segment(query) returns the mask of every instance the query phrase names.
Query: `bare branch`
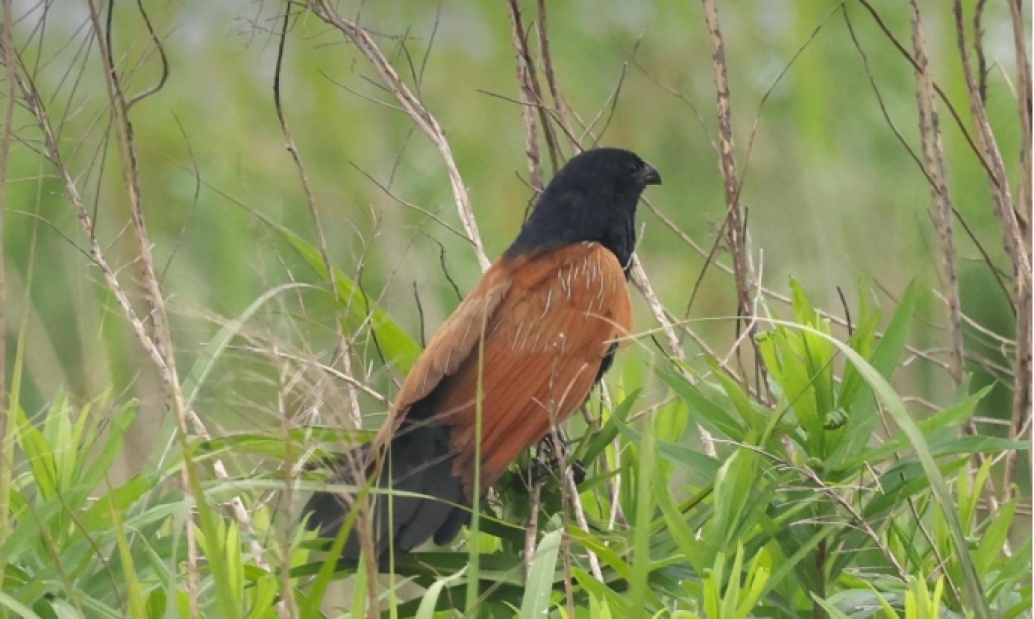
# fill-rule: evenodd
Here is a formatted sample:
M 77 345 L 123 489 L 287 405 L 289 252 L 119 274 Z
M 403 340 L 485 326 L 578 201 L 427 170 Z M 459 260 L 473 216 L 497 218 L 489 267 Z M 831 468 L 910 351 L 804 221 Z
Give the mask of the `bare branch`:
M 508 2 L 511 27 L 511 32 L 515 53 L 515 62 L 520 95 L 521 113 L 525 128 L 525 151 L 529 167 L 529 181 L 532 188 L 537 194 L 545 188 L 539 149 L 537 124 L 533 105 L 535 100 L 533 76 L 528 56 L 524 52 L 526 36 L 523 29 L 521 14 L 516 0 Z
M 1031 383 L 1030 378 L 1032 366 L 1031 351 L 1031 248 L 1029 242 L 1029 230 L 1024 230 L 1023 216 L 1018 214 L 1011 195 L 1005 166 L 984 106 L 969 58 L 965 25 L 961 0 L 954 0 L 953 7 L 957 44 L 966 84 L 971 116 L 975 129 L 977 143 L 989 165 L 986 170 L 997 217 L 1002 229 L 1004 244 L 1012 265 L 1017 307 L 1016 340 L 1017 344 L 1014 362 L 1015 379 L 1013 384 L 1012 421 L 1012 436 L 1018 437 L 1031 415 Z M 1006 456 L 1006 468 L 1003 491 L 1006 500 L 1012 495 L 1011 482 L 1014 477 L 1017 453 L 1014 449 Z M 1020 174 L 1030 175 L 1029 165 Z M 1022 205 L 1023 212 L 1029 213 L 1029 205 Z M 1018 64 L 1024 65 L 1024 58 L 1018 58 Z M 1031 136 L 1025 136 L 1025 142 L 1029 144 Z M 1024 111 L 1021 116 L 1030 114 Z M 1029 175 L 1026 185 L 1030 184 Z
M 565 101 L 558 85 L 553 63 L 548 32 L 547 6 L 545 0 L 537 0 L 538 14 L 538 35 L 540 51 L 540 56 L 553 103 L 556 120 L 566 135 L 571 136 L 576 135 L 567 118 Z
M 439 123 L 407 86 L 391 63 L 376 44 L 368 32 L 356 23 L 341 17 L 328 0 L 312 0 L 307 6 L 317 17 L 338 30 L 352 41 L 374 67 L 383 84 L 397 99 L 407 114 L 435 145 L 443 159 L 461 221 L 469 239 L 474 247 L 475 254 L 483 271 L 488 269 L 490 262 L 484 251 L 476 220 L 471 207 L 467 191 L 455 162 L 450 145 Z
M 510 0 L 509 4 L 515 50 L 522 58 L 521 63 L 527 72 L 528 80 L 521 87 L 527 89 L 528 100 L 533 103 L 540 119 L 553 174 L 559 169 L 561 156 L 554 129 L 550 121 L 550 114 L 541 90 L 534 60 L 528 41 L 530 34 L 523 24 L 521 13 L 516 0 Z
M 290 17 L 290 5 L 288 5 L 283 18 L 279 41 L 273 87 L 275 108 L 281 130 L 286 142 L 286 147 L 292 158 L 304 192 L 307 206 L 317 234 L 317 241 L 331 295 L 340 303 L 338 288 L 333 264 L 330 258 L 325 233 L 308 176 L 299 151 L 295 143 L 284 113 L 280 93 L 280 79 Z M 340 319 L 337 323 L 338 345 L 345 374 L 351 375 L 352 345 L 343 332 Z M 357 389 L 350 383 L 347 388 L 350 405 L 350 419 L 356 428 L 361 426 L 361 416 Z
M 6 377 L 8 310 L 6 291 L 5 264 L 4 224 L 8 211 L 7 204 L 8 172 L 14 110 L 17 103 L 15 74 L 17 67 L 14 51 L 12 0 L 2 0 L 3 19 L 0 25 L 0 51 L 5 72 L 5 100 L 3 121 L 0 136 L 0 466 L 3 470 L 0 474 L 0 496 L 5 497 L 9 496 L 14 468 L 14 437 L 7 434 L 8 425 L 9 405 Z M 10 523 L 11 509 L 0 509 L 0 547 L 4 547 L 8 534 L 11 530 Z M 5 562 L 0 562 L 0 582 L 4 582 Z
M 705 15 L 712 51 L 712 60 L 717 97 L 717 110 L 719 131 L 720 165 L 723 178 L 727 211 L 723 226 L 729 251 L 732 256 L 734 276 L 737 289 L 737 315 L 745 321 L 747 337 L 756 348 L 755 338 L 757 323 L 751 319 L 755 314 L 754 300 L 756 280 L 748 259 L 746 232 L 746 220 L 739 203 L 740 183 L 736 162 L 732 126 L 732 113 L 724 44 L 720 28 L 718 11 L 714 0 L 703 0 Z M 755 367 L 758 374 L 758 393 L 761 393 L 765 369 L 756 356 Z

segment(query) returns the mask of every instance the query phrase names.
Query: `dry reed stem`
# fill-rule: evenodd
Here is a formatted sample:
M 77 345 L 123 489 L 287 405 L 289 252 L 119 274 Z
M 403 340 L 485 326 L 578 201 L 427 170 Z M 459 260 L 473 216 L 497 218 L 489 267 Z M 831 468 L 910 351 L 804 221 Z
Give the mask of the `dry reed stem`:
M 737 314 L 746 324 L 746 332 L 751 343 L 755 346 L 756 322 L 750 319 L 757 313 L 753 304 L 755 283 L 757 279 L 752 271 L 748 257 L 745 218 L 739 203 L 740 182 L 736 163 L 732 124 L 732 113 L 724 44 L 720 27 L 718 10 L 714 0 L 703 0 L 706 21 L 712 52 L 712 62 L 716 89 L 720 160 L 727 211 L 723 226 L 729 251 L 733 260 L 733 269 L 737 292 Z M 756 360 L 758 395 L 760 399 L 765 370 L 760 361 Z M 746 381 L 746 372 L 741 365 L 741 371 Z
M 1031 67 L 1026 45 L 1027 38 L 1021 0 L 1009 0 L 1018 75 L 1017 80 L 1018 106 L 1021 126 L 1020 179 L 1016 208 L 1017 225 L 1021 228 L 1022 248 L 1028 252 L 1032 246 L 1032 125 L 1032 86 Z M 1031 349 L 1032 327 L 1031 285 L 1030 258 L 1028 253 L 1026 273 L 1022 281 L 1017 281 L 1017 295 L 1023 294 L 1018 315 L 1014 397 L 1011 418 L 1011 436 L 1018 438 L 1028 433 L 1031 419 L 1031 374 L 1032 370 Z M 1015 476 L 1017 454 L 1014 449 L 1007 454 L 1004 487 L 1008 497 L 1012 495 L 1011 483 Z
M 916 0 L 911 0 L 914 54 L 919 67 L 916 71 L 918 116 L 925 168 L 929 174 L 932 213 L 939 237 L 943 259 L 944 286 L 948 309 L 948 320 L 951 345 L 951 357 L 950 372 L 955 385 L 963 383 L 965 373 L 961 305 L 957 267 L 958 259 L 954 241 L 953 210 L 946 176 L 942 135 L 938 113 L 935 106 L 932 78 L 926 53 L 920 11 Z
M 576 522 L 581 529 L 587 532 L 591 530 L 588 524 L 585 514 L 584 508 L 579 498 L 579 492 L 574 478 L 574 474 L 570 467 L 565 467 L 563 473 L 563 478 L 564 486 L 572 498 L 572 505 Z M 600 563 L 596 554 L 592 550 L 587 548 L 586 550 L 590 568 L 590 573 L 600 582 L 605 582 L 603 576 Z
M 899 129 L 888 111 L 882 94 L 877 84 L 869 64 L 868 57 L 857 37 L 849 15 L 845 10 L 844 18 L 851 39 L 862 60 L 868 80 L 871 86 L 884 119 L 897 140 L 931 185 L 936 186 L 936 181 Z M 984 245 L 969 226 L 960 212 L 953 205 L 952 214 L 976 248 L 1008 301 L 1011 311 L 1015 313 L 1014 302 L 1011 289 L 1004 280 L 1003 274 L 990 256 Z M 931 87 L 936 89 L 936 83 L 931 81 Z
M 165 302 L 155 270 L 151 249 L 153 245 L 148 236 L 141 202 L 142 198 L 139 182 L 139 169 L 132 123 L 129 117 L 129 106 L 121 85 L 110 43 L 112 30 L 113 0 L 109 1 L 107 26 L 100 23 L 100 14 L 94 0 L 89 0 L 91 18 L 105 71 L 105 80 L 112 109 L 125 186 L 130 206 L 131 218 L 138 251 L 138 259 L 143 269 L 143 281 L 157 348 L 166 363 L 165 387 L 170 397 L 170 403 L 185 439 L 188 418 L 196 433 L 208 440 L 210 436 L 200 418 L 186 406 L 176 366 L 175 353 Z M 250 536 L 250 546 L 257 566 L 268 571 L 270 567 L 265 559 L 264 550 L 256 537 L 250 515 L 239 496 L 233 496 L 229 502 L 242 531 Z M 218 479 L 227 480 L 229 475 L 221 459 L 214 459 L 212 468 Z M 158 91 L 165 80 L 164 74 L 159 84 L 132 99 L 134 103 Z M 189 467 L 184 467 L 184 484 L 188 481 Z M 161 41 L 154 37 L 152 42 L 160 48 Z M 189 485 L 184 490 L 189 492 Z
M 12 0 L 2 0 L 3 19 L 0 25 L 0 51 L 6 75 L 4 119 L 0 136 L 0 465 L 8 471 L 0 475 L 0 497 L 8 497 L 13 458 L 7 442 L 12 438 L 7 435 L 9 406 L 6 376 L 6 367 L 8 311 L 6 293 L 5 266 L 4 222 L 7 215 L 7 181 L 12 131 L 12 121 L 17 99 L 14 75 L 16 63 L 15 59 L 12 27 L 13 21 Z M 0 509 L 0 546 L 4 548 L 9 530 L 10 510 L 6 508 Z M 5 563 L 0 561 L 0 582 L 4 582 Z
M 84 202 L 74 178 L 63 160 L 57 139 L 40 97 L 27 75 L 13 74 L 28 109 L 35 119 L 44 137 L 45 156 L 54 166 L 67 194 L 82 228 L 88 240 L 90 259 L 101 272 L 110 291 L 121 308 L 137 338 L 156 369 L 167 391 L 174 380 L 170 368 L 156 343 L 148 333 L 143 321 L 137 314 L 109 263 L 95 235 L 94 221 Z M 186 527 L 188 551 L 187 586 L 191 601 L 190 611 L 192 617 L 200 616 L 196 601 L 200 585 L 197 548 L 192 525 L 188 523 Z M 187 425 L 183 415 L 177 414 L 176 419 L 178 431 L 182 437 L 188 434 Z M 190 486 L 184 478 L 184 492 L 190 493 Z M 186 476 L 187 467 L 183 467 Z M 179 405 L 184 404 L 180 398 Z
M 1029 213 L 1029 205 L 1020 205 L 1022 210 L 1018 212 L 1012 198 L 1004 162 L 982 101 L 969 57 L 968 44 L 961 0 L 955 0 L 953 4 L 956 38 L 964 76 L 972 121 L 975 127 L 976 142 L 984 159 L 988 162 L 987 173 L 991 195 L 995 205 L 994 211 L 1002 230 L 1004 244 L 1012 266 L 1017 312 L 1013 394 L 1011 418 L 1012 422 L 1011 436 L 1018 437 L 1031 413 L 1031 263 L 1029 232 L 1024 230 L 1023 216 L 1019 212 Z M 1012 495 L 1011 482 L 1014 478 L 1017 454 L 1014 449 L 1006 456 L 1006 468 L 1002 495 L 1007 501 Z M 1029 175 L 1029 167 L 1019 173 Z M 1029 143 L 1029 135 L 1023 141 Z M 1025 64 L 1018 58 L 1018 64 Z
M 537 69 L 531 49 L 528 43 L 530 32 L 523 24 L 521 13 L 516 0 L 509 0 L 509 9 L 511 20 L 513 24 L 513 35 L 515 52 L 521 56 L 523 68 L 527 70 L 528 80 L 520 86 L 528 88 L 527 95 L 528 99 L 538 113 L 548 154 L 549 154 L 552 172 L 556 173 L 561 163 L 561 154 L 554 129 L 550 121 L 550 112 L 542 92 L 539 80 Z
M 931 201 L 931 213 L 938 235 L 942 256 L 944 299 L 946 303 L 950 351 L 949 373 L 957 388 L 965 381 L 965 354 L 963 340 L 963 324 L 960 289 L 957 270 L 958 258 L 954 241 L 953 208 L 947 181 L 942 138 L 938 113 L 936 109 L 932 78 L 921 21 L 921 13 L 916 0 L 911 0 L 913 50 L 917 66 L 916 72 L 918 117 L 923 156 L 923 167 L 930 185 Z M 971 435 L 977 434 L 978 430 L 973 419 L 968 419 L 964 425 L 965 432 Z M 985 459 L 983 454 L 979 453 L 975 457 L 981 465 Z
M 532 72 L 530 60 L 524 52 L 524 43 L 526 39 L 520 11 L 515 0 L 510 0 L 508 5 L 511 27 L 511 36 L 515 53 L 515 63 L 520 94 L 521 114 L 525 129 L 525 153 L 529 169 L 529 182 L 535 193 L 539 193 L 545 188 L 539 149 L 537 121 L 533 107 L 535 99 Z
M 345 300 L 340 298 L 333 264 L 330 258 L 326 237 L 316 202 L 300 152 L 294 140 L 284 113 L 280 91 L 280 81 L 288 27 L 291 14 L 289 4 L 283 16 L 283 25 L 280 33 L 274 80 L 274 103 L 279 124 L 286 143 L 285 147 L 290 154 L 303 189 L 309 213 L 315 227 L 319 249 L 331 295 L 339 303 Z M 344 332 L 340 319 L 336 321 L 337 343 L 345 375 L 352 376 L 352 343 Z M 361 427 L 361 414 L 359 404 L 358 391 L 352 383 L 345 383 L 350 405 L 349 418 L 355 428 Z
M 557 82 L 550 46 L 548 31 L 547 4 L 545 0 L 537 0 L 538 14 L 538 34 L 540 53 L 547 84 L 553 101 L 554 116 L 557 123 L 567 136 L 574 136 L 575 134 L 569 122 L 566 112 L 567 106 Z
M 476 257 L 483 271 L 488 269 L 490 262 L 485 253 L 475 217 L 472 210 L 467 191 L 455 162 L 450 145 L 439 123 L 422 102 L 409 88 L 366 30 L 353 21 L 342 18 L 328 0 L 311 0 L 307 6 L 312 13 L 329 25 L 333 26 L 354 43 L 375 69 L 382 83 L 395 97 L 409 117 L 436 146 L 442 158 L 447 171 L 457 210 L 468 239 L 473 246 Z
M 1025 28 L 1028 22 L 1024 19 L 1021 0 L 1009 0 L 1009 4 L 1013 35 L 1017 68 L 1017 93 L 1021 132 L 1020 167 L 1021 173 L 1017 201 L 1017 216 L 1024 233 L 1026 247 L 1031 247 L 1032 177 L 1031 173 L 1032 137 L 1032 108 L 1034 104 L 1032 90 L 1031 66 L 1026 45 L 1027 38 Z
M 115 298 L 141 345 L 157 370 L 176 420 L 179 434 L 184 437 L 188 435 L 188 422 L 201 437 L 210 438 L 203 424 L 193 411 L 186 409 L 173 357 L 173 349 L 164 302 L 155 272 L 140 201 L 139 177 L 131 124 L 128 119 L 128 104 L 121 90 L 113 60 L 104 35 L 105 27 L 101 22 L 99 10 L 91 0 L 90 5 L 94 38 L 100 47 L 108 96 L 115 118 L 116 137 L 123 162 L 123 177 L 131 209 L 132 227 L 140 254 L 136 261 L 143 267 L 146 298 L 151 309 L 149 317 L 154 327 L 154 335 L 150 334 L 145 323 L 133 307 L 115 272 L 110 266 L 95 233 L 95 222 L 60 151 L 58 138 L 39 93 L 23 67 L 22 75 L 8 67 L 8 74 L 21 92 L 27 108 L 34 118 L 44 138 L 43 155 L 54 165 L 88 241 L 88 256 L 102 274 L 109 290 Z M 188 588 L 191 592 L 191 613 L 197 617 L 196 594 L 200 585 L 198 563 L 199 559 L 192 529 L 188 525 Z M 243 532 L 254 533 L 250 517 L 239 497 L 232 497 L 230 503 Z M 217 459 L 212 465 L 219 479 L 229 479 L 224 464 Z M 254 537 L 251 543 L 258 565 L 264 564 L 261 546 Z M 184 478 L 185 492 L 190 492 L 189 485 Z

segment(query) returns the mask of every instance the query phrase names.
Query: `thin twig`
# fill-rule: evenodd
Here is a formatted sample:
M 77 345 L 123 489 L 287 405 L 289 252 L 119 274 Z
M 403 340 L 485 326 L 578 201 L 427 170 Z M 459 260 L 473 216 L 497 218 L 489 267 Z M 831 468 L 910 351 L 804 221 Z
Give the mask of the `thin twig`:
M 6 375 L 8 312 L 5 276 L 4 278 L 5 262 L 4 224 L 8 211 L 7 204 L 8 172 L 14 110 L 17 103 L 15 73 L 17 69 L 14 51 L 12 0 L 3 0 L 3 18 L 0 27 L 0 45 L 6 76 L 4 116 L 0 137 L 0 465 L 6 470 L 0 473 L 0 500 L 6 500 L 10 493 L 14 456 L 14 437 L 7 434 L 9 409 Z M 9 523 L 12 510 L 5 504 L 0 506 L 0 547 L 5 547 L 8 535 L 11 531 Z M 0 582 L 4 582 L 5 562 L 0 561 Z
M 356 23 L 341 17 L 328 0 L 314 0 L 308 4 L 309 10 L 320 19 L 337 29 L 355 44 L 375 69 L 383 85 L 394 95 L 410 118 L 436 146 L 444 162 L 459 215 L 465 231 L 474 248 L 475 255 L 483 271 L 487 270 L 491 263 L 484 251 L 476 220 L 471 207 L 467 191 L 455 162 L 449 142 L 437 120 L 412 92 L 366 30 Z
M 88 239 L 91 262 L 100 270 L 110 291 L 126 317 L 139 342 L 155 367 L 163 383 L 167 388 L 174 380 L 167 362 L 136 311 L 110 265 L 94 233 L 94 221 L 85 204 L 75 180 L 64 161 L 53 129 L 39 93 L 27 74 L 9 73 L 17 84 L 28 109 L 33 115 L 44 137 L 46 157 L 56 169 L 75 212 Z M 194 601 L 200 586 L 197 550 L 193 535 L 193 526 L 187 526 L 188 564 L 188 593 Z M 187 423 L 182 414 L 175 415 L 180 435 L 185 437 L 188 432 Z M 198 617 L 198 610 L 195 603 L 191 608 L 191 616 Z
M 753 303 L 756 278 L 751 271 L 748 256 L 746 233 L 746 222 L 739 203 L 740 184 L 736 161 L 732 127 L 732 113 L 724 44 L 720 27 L 718 10 L 714 0 L 703 0 L 705 16 L 712 52 L 712 61 L 717 97 L 717 111 L 719 132 L 720 164 L 724 185 L 727 212 L 723 225 L 729 251 L 732 256 L 734 275 L 737 291 L 737 314 L 746 324 L 746 334 L 752 344 L 756 347 L 755 337 L 757 325 L 751 319 L 755 314 Z M 755 367 L 760 376 L 758 389 L 764 381 L 765 370 L 760 361 L 760 355 L 755 354 Z
M 581 529 L 587 532 L 590 531 L 573 473 L 570 467 L 565 466 L 563 474 L 563 479 L 566 490 L 566 494 L 570 496 L 571 503 L 576 521 Z M 591 549 L 586 548 L 590 569 L 590 573 L 600 582 L 604 582 L 602 571 L 597 555 Z
M 317 205 L 300 152 L 295 143 L 283 110 L 280 87 L 283 61 L 291 13 L 289 4 L 283 17 L 278 46 L 273 88 L 275 109 L 280 127 L 286 143 L 286 150 L 290 153 L 301 183 L 306 200 L 306 204 L 317 234 L 317 242 L 331 295 L 340 304 L 345 300 L 340 298 L 333 264 L 330 258 L 326 237 Z M 336 321 L 337 343 L 345 375 L 351 375 L 352 346 L 341 325 L 342 320 Z M 354 427 L 361 427 L 361 414 L 357 391 L 353 385 L 347 384 L 347 390 L 350 405 L 349 418 Z
M 986 157 L 983 149 L 978 147 L 961 116 L 938 83 L 934 81 L 932 86 L 942 102 L 953 118 L 958 128 L 987 173 L 991 175 L 991 164 Z M 880 29 L 902 56 L 912 64 L 914 70 L 918 70 L 918 64 L 915 59 L 893 33 L 882 17 L 869 0 L 858 0 L 867 10 Z
M 526 98 L 534 105 L 539 117 L 553 173 L 558 171 L 560 163 L 560 152 L 553 126 L 550 122 L 550 114 L 541 90 L 535 64 L 528 41 L 530 34 L 528 29 L 524 26 L 520 10 L 516 0 L 509 0 L 509 6 L 515 52 L 522 57 L 521 65 L 527 72 L 527 80 L 521 84 L 522 89 L 526 89 Z
M 1005 166 L 976 83 L 969 57 L 965 25 L 961 0 L 954 0 L 953 5 L 957 45 L 965 79 L 971 115 L 980 151 L 989 164 L 986 170 L 997 217 L 1002 230 L 1004 244 L 1012 265 L 1017 307 L 1016 336 L 1017 347 L 1014 362 L 1015 379 L 1013 384 L 1012 419 L 1012 436 L 1018 437 L 1031 413 L 1031 275 L 1031 248 L 1012 199 Z M 1015 475 L 1017 452 L 1013 449 L 1006 457 L 1005 477 L 1003 481 L 1003 496 L 1007 501 L 1012 495 L 1012 480 Z M 1020 174 L 1030 174 L 1029 167 Z
M 1031 247 L 1032 185 L 1031 165 L 1032 145 L 1032 116 L 1034 105 L 1032 87 L 1031 67 L 1027 47 L 1026 26 L 1028 22 L 1023 15 L 1022 0 L 1009 0 L 1009 4 L 1013 35 L 1017 69 L 1017 80 L 1016 89 L 1021 132 L 1020 165 L 1021 174 L 1017 200 L 1017 217 L 1023 232 L 1027 247 Z
M 538 522 L 541 499 L 541 492 L 543 483 L 541 479 L 537 479 L 533 467 L 529 472 L 530 487 L 529 494 L 529 514 L 528 521 L 525 531 L 524 561 L 526 578 L 530 576 L 530 571 L 534 561 L 538 535 Z M 536 453 L 535 458 L 544 467 L 544 453 L 539 449 L 540 453 Z
M 523 51 L 523 41 L 525 37 L 520 11 L 515 0 L 510 0 L 509 5 L 509 11 L 511 27 L 511 33 L 515 54 L 515 64 L 520 96 L 521 114 L 525 130 L 525 152 L 529 169 L 529 182 L 536 194 L 541 192 L 544 187 L 544 183 L 538 139 L 538 131 L 534 105 L 534 97 L 532 71 L 529 65 L 529 59 Z
M 548 32 L 547 5 L 545 0 L 537 0 L 538 14 L 538 36 L 540 53 L 543 69 L 553 102 L 553 108 L 556 121 L 567 136 L 573 136 L 574 132 L 567 118 L 565 101 L 558 85 L 553 63 Z
M 686 358 L 673 322 L 670 318 L 653 289 L 637 256 L 633 254 L 630 272 L 630 280 L 642 295 L 664 334 L 671 352 L 679 360 L 684 362 Z M 698 430 L 705 452 L 713 458 L 716 454 L 713 437 L 707 430 L 698 424 Z M 692 376 L 686 376 L 687 380 L 693 381 Z

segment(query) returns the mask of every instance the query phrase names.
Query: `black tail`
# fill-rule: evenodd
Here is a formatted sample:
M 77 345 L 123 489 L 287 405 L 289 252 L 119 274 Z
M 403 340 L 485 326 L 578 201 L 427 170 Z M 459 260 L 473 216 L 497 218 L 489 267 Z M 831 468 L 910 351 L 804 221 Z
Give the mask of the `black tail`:
M 408 552 L 433 537 L 435 544 L 447 544 L 470 519 L 470 510 L 455 506 L 466 504 L 461 481 L 452 471 L 454 457 L 449 451 L 448 428 L 427 424 L 404 424 L 392 442 L 377 485 L 381 488 L 423 495 L 427 498 L 404 497 L 370 493 L 369 503 L 373 517 L 373 535 L 377 559 L 384 558 L 391 547 L 396 552 Z M 329 492 L 319 492 L 311 496 L 302 513 L 311 513 L 307 525 L 309 529 L 318 529 L 323 537 L 335 537 L 351 511 L 350 501 L 345 497 Z M 342 558 L 347 561 L 358 561 L 360 547 L 356 526 L 350 533 L 342 552 Z M 360 486 L 367 480 L 356 480 L 346 467 L 334 477 L 334 482 Z

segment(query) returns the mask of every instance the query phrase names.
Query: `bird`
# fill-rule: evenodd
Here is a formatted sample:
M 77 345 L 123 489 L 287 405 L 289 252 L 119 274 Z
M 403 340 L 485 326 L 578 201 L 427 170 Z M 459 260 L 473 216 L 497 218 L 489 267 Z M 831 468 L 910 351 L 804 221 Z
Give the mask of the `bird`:
M 340 468 L 330 479 L 338 483 L 381 488 L 370 495 L 374 553 L 381 560 L 390 553 L 409 552 L 431 539 L 440 546 L 449 543 L 469 521 L 472 508 L 522 452 L 541 441 L 583 403 L 611 365 L 620 343 L 632 333 L 633 313 L 628 281 L 636 240 L 635 217 L 639 199 L 647 186 L 662 184 L 659 172 L 632 151 L 601 146 L 572 156 L 540 194 L 516 238 L 445 321 L 413 365 L 376 436 L 361 451 L 358 466 Z M 303 509 L 307 527 L 325 538 L 335 537 L 355 506 L 354 496 L 330 491 L 315 492 Z M 342 559 L 358 561 L 361 546 L 355 526 L 343 546 Z M 387 488 L 401 492 L 388 497 Z

